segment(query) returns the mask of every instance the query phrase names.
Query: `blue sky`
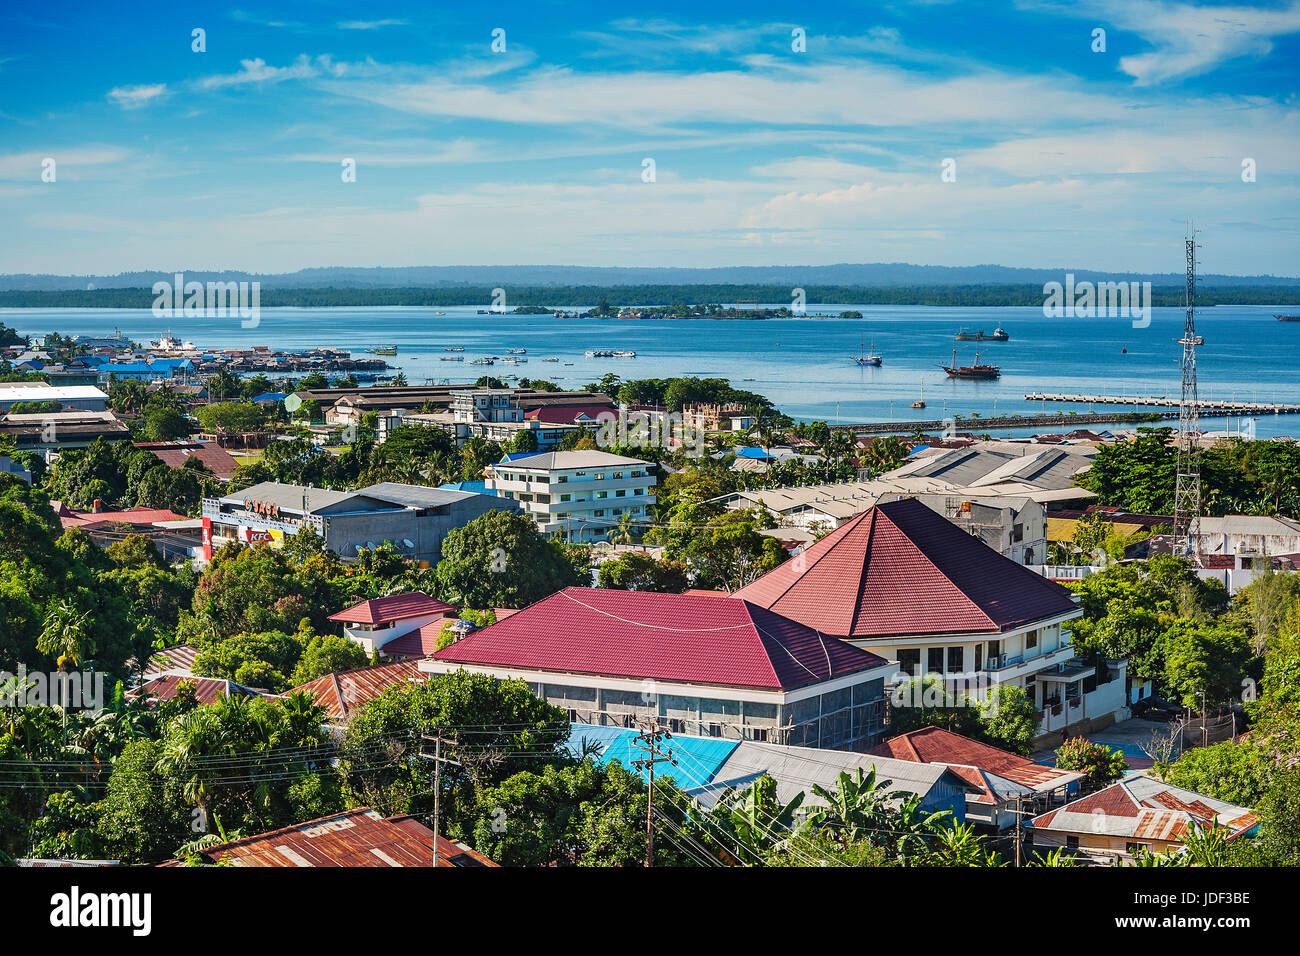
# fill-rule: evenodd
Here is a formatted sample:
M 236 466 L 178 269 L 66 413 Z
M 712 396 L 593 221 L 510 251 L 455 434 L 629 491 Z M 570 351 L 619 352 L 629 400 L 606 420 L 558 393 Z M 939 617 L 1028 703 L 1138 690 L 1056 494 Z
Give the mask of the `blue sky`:
M 138 269 L 242 269 L 273 272 L 328 265 L 563 264 L 657 266 L 903 261 L 941 265 L 997 264 L 1120 271 L 1180 271 L 1184 222 L 1192 216 L 1203 231 L 1204 271 L 1300 274 L 1300 0 L 1253 5 L 1111 0 L 995 3 L 512 3 L 438 5 L 425 3 L 170 4 L 7 4 L 0 21 L 0 272 L 107 273 Z M 356 160 L 356 182 L 342 182 L 341 162 Z M 206 31 L 206 52 L 191 51 L 194 28 Z M 1105 29 L 1105 52 L 1092 51 L 1094 28 Z M 491 50 L 493 30 L 505 30 L 505 52 Z M 55 160 L 56 181 L 40 180 L 46 158 Z M 1241 181 L 1246 158 L 1255 160 L 1256 181 Z M 793 29 L 806 32 L 806 50 L 792 50 Z M 941 178 L 945 159 L 955 160 L 955 182 Z M 646 158 L 655 160 L 655 182 L 642 181 Z

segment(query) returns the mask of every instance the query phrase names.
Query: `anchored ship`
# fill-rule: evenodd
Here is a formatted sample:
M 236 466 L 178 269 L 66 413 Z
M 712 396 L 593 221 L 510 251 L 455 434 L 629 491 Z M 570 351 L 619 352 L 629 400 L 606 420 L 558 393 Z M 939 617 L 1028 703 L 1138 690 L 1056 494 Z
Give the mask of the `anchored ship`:
M 882 365 L 883 357 L 876 351 L 873 337 L 872 347 L 870 353 L 864 353 L 862 349 L 862 343 L 860 339 L 860 355 L 857 357 L 853 357 L 853 361 L 860 366 L 869 366 L 878 367 Z
M 963 328 L 955 336 L 956 341 L 993 341 L 1004 342 L 1009 340 L 1009 333 L 999 325 L 991 334 L 981 330 L 975 331 Z
M 996 379 L 1000 377 L 1000 369 L 996 366 L 979 364 L 979 352 L 975 356 L 975 364 L 966 366 L 956 366 L 956 347 L 954 346 L 952 362 L 952 366 L 941 366 L 950 378 L 957 379 L 970 379 L 983 380 Z

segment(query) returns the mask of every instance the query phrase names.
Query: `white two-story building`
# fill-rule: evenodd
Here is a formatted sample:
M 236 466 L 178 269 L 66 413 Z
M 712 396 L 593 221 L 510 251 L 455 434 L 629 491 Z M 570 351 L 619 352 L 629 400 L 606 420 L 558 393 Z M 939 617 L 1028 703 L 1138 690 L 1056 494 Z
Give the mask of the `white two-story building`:
M 647 521 L 647 509 L 655 500 L 655 467 L 653 463 L 594 450 L 562 451 L 507 458 L 485 472 L 486 488 L 500 497 L 518 502 L 521 508 L 533 517 L 542 534 L 560 533 L 575 541 L 601 540 L 628 515 L 640 523 Z

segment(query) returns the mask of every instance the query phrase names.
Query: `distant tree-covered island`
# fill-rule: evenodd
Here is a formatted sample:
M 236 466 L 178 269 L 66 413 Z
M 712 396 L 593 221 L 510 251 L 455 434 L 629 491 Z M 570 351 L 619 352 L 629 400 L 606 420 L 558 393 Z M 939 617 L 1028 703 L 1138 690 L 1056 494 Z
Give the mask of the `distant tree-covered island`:
M 646 284 L 611 286 L 505 286 L 506 295 L 515 312 L 546 315 L 561 308 L 598 303 L 588 314 L 594 317 L 613 317 L 620 308 L 664 311 L 662 317 L 728 317 L 730 308 L 738 318 L 775 317 L 795 314 L 789 305 L 759 310 L 757 304 L 793 301 L 791 286 L 726 284 L 663 285 Z M 1041 283 L 885 286 L 809 285 L 803 287 L 809 309 L 847 304 L 961 307 L 1041 306 L 1045 300 Z M 310 308 L 384 306 L 486 306 L 494 300 L 492 286 L 384 288 L 362 287 L 320 288 L 262 288 L 260 306 Z M 148 287 L 69 290 L 0 290 L 0 308 L 151 308 L 156 297 Z M 1205 286 L 1197 294 L 1198 305 L 1294 305 L 1299 294 L 1295 286 L 1256 284 Z M 1180 284 L 1152 288 L 1152 304 L 1157 307 L 1182 306 L 1184 289 Z M 710 307 L 683 303 L 714 303 Z

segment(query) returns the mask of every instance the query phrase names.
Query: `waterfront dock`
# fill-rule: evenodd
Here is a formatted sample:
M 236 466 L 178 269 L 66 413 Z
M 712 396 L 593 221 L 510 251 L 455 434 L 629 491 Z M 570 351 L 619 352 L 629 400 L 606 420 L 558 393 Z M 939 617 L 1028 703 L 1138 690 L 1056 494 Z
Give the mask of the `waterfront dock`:
M 994 430 L 1048 426 L 1076 426 L 1096 424 L 1119 424 L 1140 425 L 1153 419 L 1178 419 L 1179 412 L 1169 411 L 1090 413 L 1055 415 L 1023 415 L 987 418 L 974 417 L 954 418 L 947 420 L 904 421 L 840 424 L 829 424 L 831 431 L 841 430 L 849 432 L 855 436 L 898 434 L 910 435 L 919 431 L 927 433 L 941 432 L 948 428 L 960 433 L 981 433 Z
M 1095 405 L 1122 405 L 1138 407 L 1178 408 L 1180 401 L 1179 397 L 1151 396 L 1035 392 L 1024 395 L 1025 401 L 1073 403 Z M 1199 403 L 1200 413 L 1205 414 L 1254 414 L 1300 414 L 1300 404 L 1212 400 L 1204 397 Z

